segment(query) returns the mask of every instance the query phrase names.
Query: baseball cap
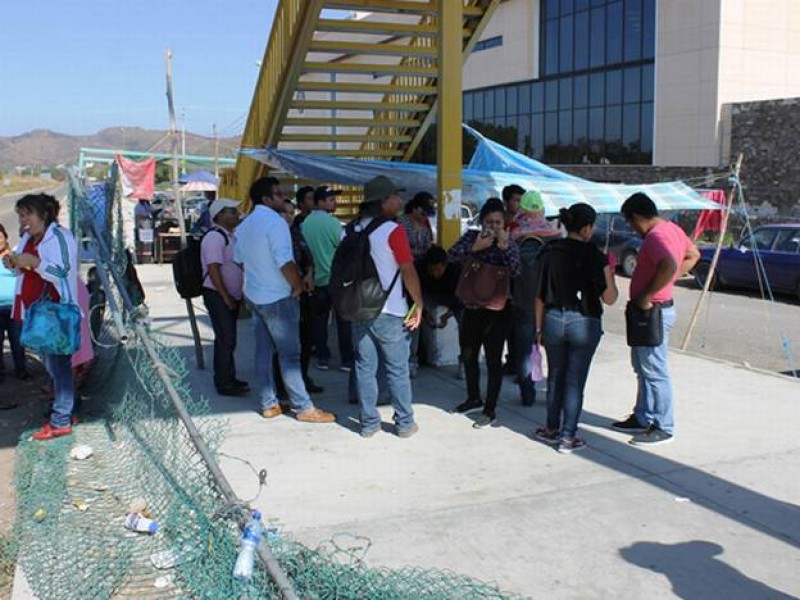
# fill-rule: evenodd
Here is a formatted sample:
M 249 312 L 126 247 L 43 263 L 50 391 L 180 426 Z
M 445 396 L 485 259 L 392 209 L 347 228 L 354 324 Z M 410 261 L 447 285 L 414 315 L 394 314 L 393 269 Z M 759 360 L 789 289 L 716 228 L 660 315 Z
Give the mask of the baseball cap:
M 525 211 L 535 211 L 544 212 L 544 203 L 540 191 L 532 190 L 525 193 L 522 197 L 520 203 L 520 208 Z
M 317 202 L 331 197 L 340 195 L 343 192 L 340 190 L 334 190 L 327 186 L 318 186 L 314 191 L 314 198 L 315 202 Z
M 240 201 L 224 198 L 220 198 L 213 201 L 209 206 L 209 215 L 212 221 L 213 221 L 218 214 L 225 208 L 238 208 L 240 204 Z
M 368 181 L 364 187 L 364 202 L 369 203 L 379 201 L 393 194 L 405 191 L 405 188 L 401 188 L 396 185 L 387 177 L 380 175 Z

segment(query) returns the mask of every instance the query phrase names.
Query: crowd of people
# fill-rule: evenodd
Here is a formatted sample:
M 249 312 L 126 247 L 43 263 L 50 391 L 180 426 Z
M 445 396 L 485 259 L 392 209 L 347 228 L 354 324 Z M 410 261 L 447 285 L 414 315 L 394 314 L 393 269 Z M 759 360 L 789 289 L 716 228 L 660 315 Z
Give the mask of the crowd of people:
M 466 398 L 451 409 L 458 414 L 478 413 L 472 424 L 477 430 L 495 423 L 505 368 L 516 374 L 521 403 L 529 407 L 537 398 L 532 373 L 538 354 L 547 355 L 546 424 L 532 435 L 566 454 L 587 447 L 578 432 L 585 388 L 593 357 L 602 338 L 602 307 L 618 301 L 613 262 L 591 242 L 597 215 L 591 205 L 580 203 L 561 210 L 556 220 L 546 219 L 540 193 L 509 185 L 500 198 L 489 198 L 479 211 L 480 228 L 467 230 L 448 251 L 435 244 L 430 219 L 435 213 L 434 196 L 421 192 L 404 204 L 403 189 L 383 175 L 367 182 L 357 215 L 346 226 L 335 216 L 337 189 L 301 187 L 291 201 L 273 176 L 259 179 L 250 187 L 251 212 L 242 219 L 240 202 L 219 197 L 208 205 L 210 227 L 201 239 L 202 295 L 214 332 L 214 385 L 221 396 L 240 396 L 252 391 L 249 383 L 239 379 L 236 365 L 237 323 L 245 302 L 251 313 L 255 339 L 255 390 L 265 420 L 291 412 L 299 422 L 333 423 L 337 416 L 317 406 L 312 397 L 325 391 L 309 375 L 312 356 L 317 370 L 330 370 L 329 322 L 335 322 L 340 371 L 348 373 L 348 401 L 360 406 L 360 434 L 369 438 L 382 429 L 378 404 L 389 401 L 394 409 L 395 434 L 404 439 L 418 432 L 411 381 L 417 368 L 420 326 L 438 330 L 456 322 L 459 341 L 459 376 L 466 379 Z M 17 203 L 22 238 L 14 252 L 9 248 L 5 229 L 0 225 L 0 337 L 9 336 L 16 377 L 28 379 L 21 333 L 28 313 L 40 301 L 78 305 L 83 315 L 81 341 L 67 353 L 39 352 L 52 383 L 52 416 L 34 438 L 41 441 L 71 433 L 75 398 L 74 367 L 91 360 L 87 291 L 79 277 L 76 244 L 70 232 L 58 224 L 58 202 L 47 194 L 23 196 Z M 644 239 L 630 287 L 630 328 L 654 322 L 655 338 L 645 342 L 631 342 L 631 360 L 639 386 L 632 414 L 612 425 L 615 430 L 631 434 L 633 445 L 652 445 L 671 441 L 674 435 L 673 398 L 667 359 L 668 334 L 676 319 L 671 290 L 676 280 L 690 271 L 700 255 L 679 226 L 660 218 L 653 200 L 638 192 L 621 205 L 624 218 Z M 342 281 L 342 260 L 364 264 L 373 281 Z M 356 289 L 366 295 L 357 310 L 343 309 L 339 299 Z M 486 389 L 481 388 L 480 354 L 486 363 Z M 337 255 L 346 247 L 363 253 L 355 258 Z

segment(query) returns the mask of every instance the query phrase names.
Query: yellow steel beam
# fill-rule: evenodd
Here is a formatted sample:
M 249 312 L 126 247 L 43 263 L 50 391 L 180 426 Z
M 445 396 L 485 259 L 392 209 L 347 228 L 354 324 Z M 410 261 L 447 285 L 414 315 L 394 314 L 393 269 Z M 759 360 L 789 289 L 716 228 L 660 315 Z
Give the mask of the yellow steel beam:
M 428 85 L 407 85 L 385 84 L 377 84 L 370 81 L 356 82 L 299 81 L 296 90 L 309 91 L 349 93 L 372 94 L 382 94 L 432 95 L 436 93 L 436 87 Z
M 360 149 L 304 149 L 303 153 L 326 155 L 340 157 L 398 157 L 403 155 L 403 150 L 385 149 L 366 150 Z
M 282 142 L 289 142 L 352 143 L 362 143 L 364 140 L 364 135 L 344 134 L 304 134 L 284 133 L 279 140 Z M 374 134 L 369 136 L 369 141 L 374 142 L 389 142 L 406 143 L 411 141 L 412 137 L 408 135 Z
M 439 61 L 438 96 L 437 100 L 441 107 L 437 128 L 438 240 L 443 247 L 448 248 L 458 240 L 461 226 L 460 221 L 462 190 L 462 91 L 463 39 L 460 33 L 463 21 L 463 3 L 459 0 L 438 0 L 440 10 L 439 17 Z
M 325 7 L 332 9 L 398 13 L 427 14 L 437 14 L 439 10 L 438 1 L 422 2 L 395 0 L 326 0 Z M 480 6 L 463 6 L 463 15 L 467 17 L 480 16 L 483 12 Z M 450 0 L 455 3 L 461 0 Z
M 405 44 L 373 43 L 315 40 L 310 45 L 310 52 L 329 53 L 352 55 L 412 56 L 430 58 L 434 58 L 438 55 L 436 48 L 431 48 L 412 46 Z
M 346 19 L 319 19 L 317 26 L 317 31 L 344 33 L 359 35 L 381 35 L 403 37 L 435 37 L 438 33 L 436 26 L 428 24 L 416 24 L 384 22 L 378 22 L 366 20 Z M 465 38 L 471 36 L 471 30 L 465 28 L 461 31 Z
M 485 11 L 482 17 L 475 27 L 472 37 L 465 43 L 462 55 L 462 68 L 476 44 L 485 30 L 494 12 L 502 0 L 485 0 Z M 410 160 L 423 138 L 428 129 L 435 119 L 438 111 L 439 97 L 434 100 L 431 110 L 427 114 L 420 128 L 416 131 L 414 140 L 406 150 L 403 160 L 406 161 Z
M 386 64 L 373 64 L 337 62 L 312 62 L 304 62 L 304 72 L 309 73 L 333 73 L 356 74 L 364 74 L 381 76 L 398 75 L 417 75 L 435 77 L 438 72 L 437 67 L 433 66 L 412 65 L 396 64 L 398 65 Z
M 393 128 L 397 127 L 404 128 L 412 128 L 420 126 L 422 121 L 418 119 L 386 119 L 376 120 L 372 118 L 318 118 L 314 117 L 302 118 L 291 117 L 286 119 L 285 125 L 295 127 L 354 127 Z
M 349 101 L 305 100 L 295 100 L 290 103 L 290 108 L 294 109 L 311 110 L 353 110 L 383 112 L 391 111 L 419 113 L 420 112 L 427 112 L 431 107 L 425 103 L 379 102 Z

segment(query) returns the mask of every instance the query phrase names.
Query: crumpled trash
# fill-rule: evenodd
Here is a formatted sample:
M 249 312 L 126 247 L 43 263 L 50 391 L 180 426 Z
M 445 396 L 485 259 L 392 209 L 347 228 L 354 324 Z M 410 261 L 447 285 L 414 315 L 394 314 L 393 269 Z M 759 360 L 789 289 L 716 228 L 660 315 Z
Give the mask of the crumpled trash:
M 93 455 L 93 450 L 90 446 L 83 444 L 73 447 L 70 453 L 70 457 L 75 460 L 85 460 Z

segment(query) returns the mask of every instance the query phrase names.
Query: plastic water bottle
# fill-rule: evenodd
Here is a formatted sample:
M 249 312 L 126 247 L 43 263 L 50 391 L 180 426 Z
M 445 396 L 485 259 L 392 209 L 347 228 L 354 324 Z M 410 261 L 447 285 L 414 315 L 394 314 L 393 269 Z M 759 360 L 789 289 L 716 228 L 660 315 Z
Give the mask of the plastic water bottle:
M 234 577 L 250 581 L 252 578 L 254 565 L 255 553 L 261 541 L 263 526 L 261 520 L 261 513 L 258 511 L 253 511 L 250 520 L 245 527 L 242 536 L 240 550 L 234 568 L 233 573 Z

